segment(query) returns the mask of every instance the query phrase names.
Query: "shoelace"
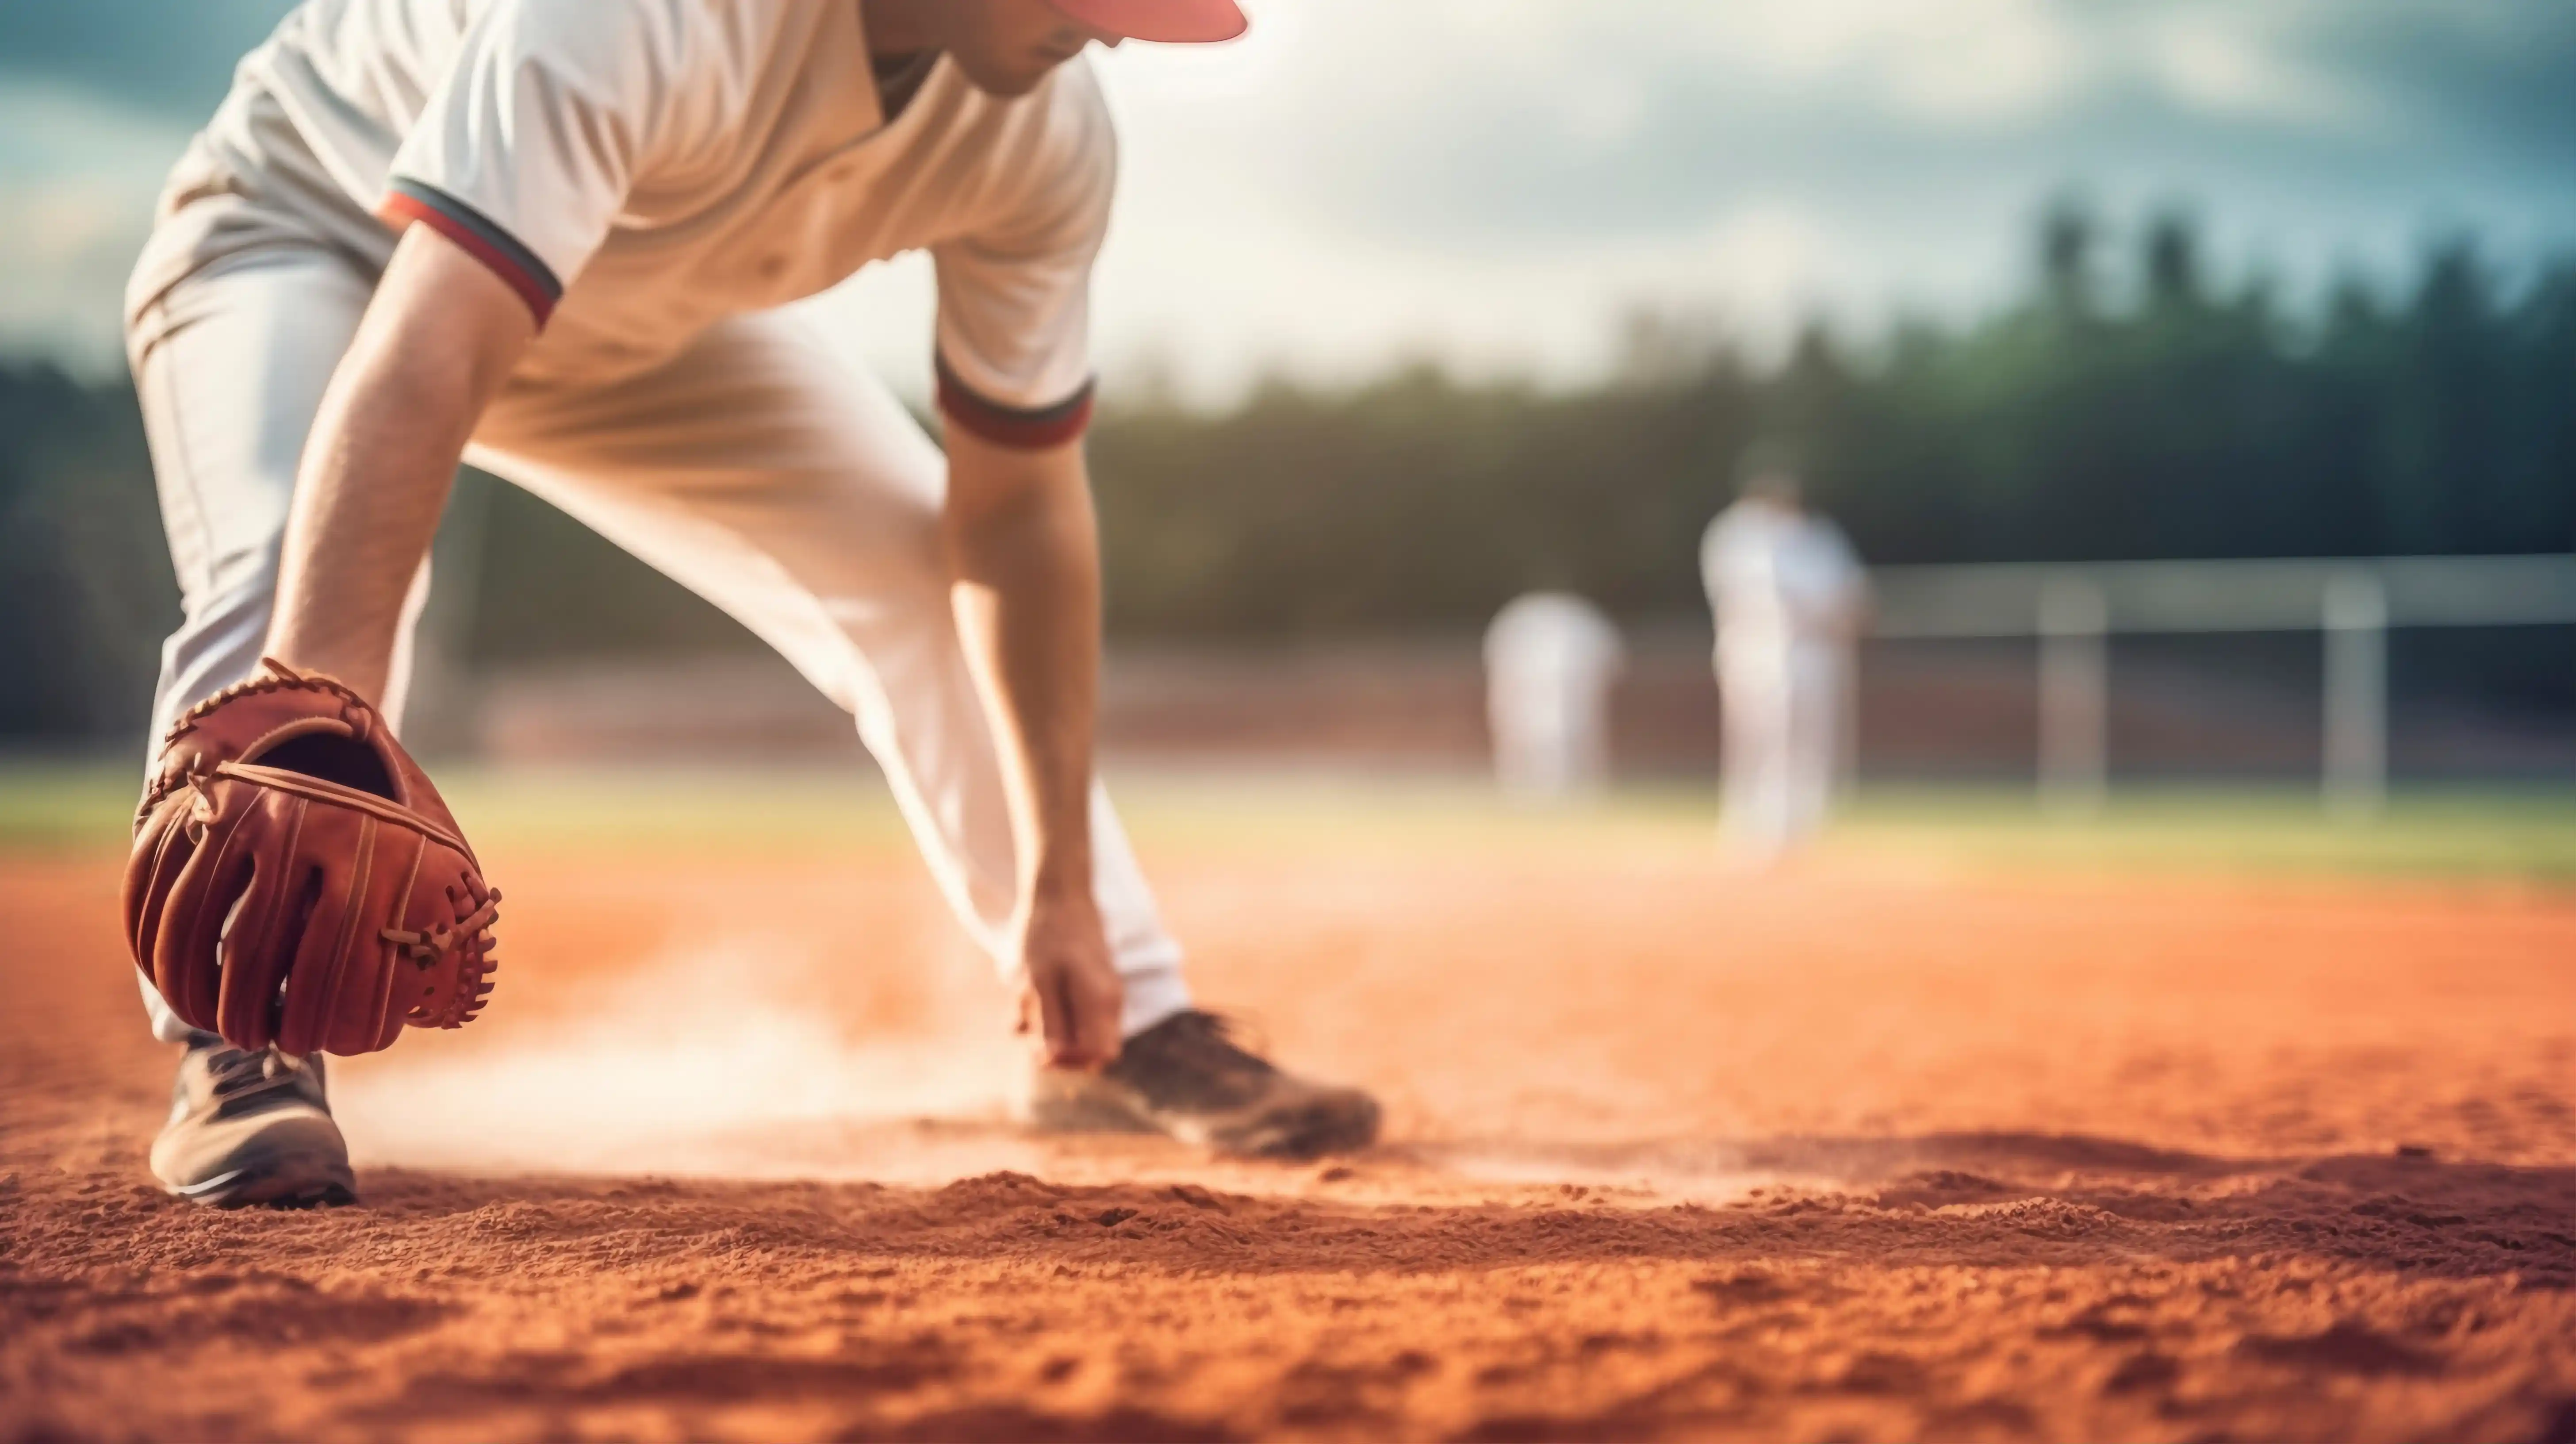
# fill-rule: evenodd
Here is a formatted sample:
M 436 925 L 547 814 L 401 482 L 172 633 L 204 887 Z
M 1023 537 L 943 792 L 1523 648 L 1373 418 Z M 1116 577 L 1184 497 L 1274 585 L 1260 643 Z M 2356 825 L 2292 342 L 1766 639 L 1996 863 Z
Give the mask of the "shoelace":
M 268 1050 L 249 1052 L 228 1048 L 218 1051 L 208 1063 L 216 1098 L 227 1107 L 275 1093 L 295 1091 L 303 1080 L 303 1069 Z

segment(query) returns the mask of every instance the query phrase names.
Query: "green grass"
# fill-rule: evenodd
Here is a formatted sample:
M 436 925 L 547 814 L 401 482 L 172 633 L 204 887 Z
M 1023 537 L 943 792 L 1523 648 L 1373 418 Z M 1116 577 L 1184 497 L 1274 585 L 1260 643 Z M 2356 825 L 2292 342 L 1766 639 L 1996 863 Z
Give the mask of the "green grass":
M 2181 787 L 2117 791 L 2099 816 L 2075 821 L 2043 815 L 2025 790 L 2008 787 L 1884 787 L 1865 790 L 1843 816 L 1829 843 L 1836 855 L 2012 869 L 2483 878 L 2576 883 L 2576 786 L 2402 790 L 2377 819 L 2351 823 L 2326 817 L 2312 791 L 2291 787 Z M 1147 852 L 1291 857 L 1442 858 L 1581 852 L 1594 858 L 1708 856 L 1714 847 L 1713 789 L 1675 786 L 1628 788 L 1597 805 L 1556 812 L 1513 809 L 1470 780 L 1150 773 L 1115 779 L 1129 827 Z M 468 831 L 492 849 L 752 855 L 902 849 L 904 826 L 884 786 L 863 768 L 502 770 L 442 768 L 441 783 Z M 116 851 L 124 845 L 136 779 L 121 766 L 0 762 L 0 852 Z
M 863 767 L 699 770 L 644 768 L 502 770 L 467 766 L 437 768 L 442 793 L 470 835 L 522 849 L 554 846 L 609 852 L 697 845 L 722 851 L 898 846 L 906 834 L 886 787 Z M 0 761 L 0 850 L 122 849 L 127 843 L 140 775 L 110 764 Z
M 2073 820 L 2045 815 L 2026 792 L 1997 789 L 1880 789 L 1862 797 L 1835 836 L 1840 848 L 1907 855 L 1937 854 L 1965 862 L 2099 871 L 2145 869 L 2215 874 L 2288 872 L 2339 875 L 2405 875 L 2576 882 L 2576 787 L 2427 787 L 2399 791 L 2377 817 L 2356 821 L 2329 817 L 2312 788 L 2193 786 L 2116 791 L 2097 817 Z
M 0 848 L 23 852 L 120 846 L 129 833 L 143 778 L 139 767 L 114 767 L 93 763 L 48 763 L 25 760 L 0 761 Z

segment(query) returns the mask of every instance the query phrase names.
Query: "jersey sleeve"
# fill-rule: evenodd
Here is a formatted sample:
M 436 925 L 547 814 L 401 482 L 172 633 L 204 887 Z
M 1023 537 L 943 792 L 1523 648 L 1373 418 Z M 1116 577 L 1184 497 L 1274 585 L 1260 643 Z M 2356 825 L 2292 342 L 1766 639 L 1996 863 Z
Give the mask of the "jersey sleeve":
M 1067 63 L 1049 83 L 1056 89 L 1038 127 L 997 151 L 1005 197 L 968 232 L 931 247 L 937 276 L 937 391 L 939 407 L 950 422 L 1001 445 L 1037 450 L 1070 441 L 1086 428 L 1092 408 L 1089 297 L 1092 268 L 1105 235 L 1115 186 L 1116 143 L 1108 112 L 1087 65 Z
M 416 223 L 431 226 L 484 263 L 525 300 L 542 327 L 569 284 L 604 241 L 637 178 L 686 119 L 682 81 L 692 42 L 686 0 L 492 0 L 471 23 L 455 56 L 396 154 L 378 216 L 396 230 Z
M 1869 572 L 1843 529 L 1831 521 L 1819 518 L 1818 522 L 1836 572 L 1838 603 L 1846 607 L 1865 606 L 1870 594 Z

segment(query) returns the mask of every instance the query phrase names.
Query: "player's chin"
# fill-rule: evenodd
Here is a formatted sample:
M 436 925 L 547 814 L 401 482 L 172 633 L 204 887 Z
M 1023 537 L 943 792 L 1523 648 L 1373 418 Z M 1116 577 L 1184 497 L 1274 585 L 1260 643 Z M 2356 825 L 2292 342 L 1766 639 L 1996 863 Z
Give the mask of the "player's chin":
M 970 83 L 980 92 L 999 98 L 1016 98 L 1034 91 L 1063 60 L 1052 53 L 1026 57 L 986 58 L 976 61 L 960 60 L 960 66 Z

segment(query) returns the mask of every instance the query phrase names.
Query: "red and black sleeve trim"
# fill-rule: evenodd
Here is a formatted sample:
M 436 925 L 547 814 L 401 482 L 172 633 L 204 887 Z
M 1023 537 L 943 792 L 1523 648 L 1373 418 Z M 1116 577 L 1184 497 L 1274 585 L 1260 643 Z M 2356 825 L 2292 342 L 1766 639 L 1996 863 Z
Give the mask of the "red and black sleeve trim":
M 563 293 L 563 285 L 543 261 L 500 226 L 468 204 L 432 186 L 409 178 L 395 177 L 376 213 L 381 222 L 397 230 L 415 221 L 429 226 L 483 263 L 528 305 L 540 329 L 546 324 Z
M 1041 409 L 1013 408 L 982 397 L 956 376 L 942 355 L 935 357 L 937 405 L 950 422 L 993 444 L 1021 450 L 1045 450 L 1070 442 L 1085 432 L 1093 412 L 1094 384 L 1088 381 L 1067 400 Z

